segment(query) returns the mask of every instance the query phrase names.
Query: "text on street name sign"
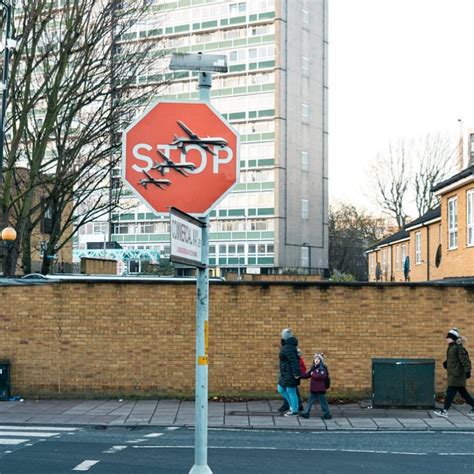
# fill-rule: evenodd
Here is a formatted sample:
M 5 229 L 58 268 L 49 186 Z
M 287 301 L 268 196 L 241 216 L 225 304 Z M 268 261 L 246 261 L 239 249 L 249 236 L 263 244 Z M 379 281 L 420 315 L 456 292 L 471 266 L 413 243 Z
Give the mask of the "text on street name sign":
M 182 212 L 174 208 L 170 208 L 171 254 L 171 260 L 175 262 L 201 267 L 203 267 L 202 256 L 202 235 L 203 223 Z

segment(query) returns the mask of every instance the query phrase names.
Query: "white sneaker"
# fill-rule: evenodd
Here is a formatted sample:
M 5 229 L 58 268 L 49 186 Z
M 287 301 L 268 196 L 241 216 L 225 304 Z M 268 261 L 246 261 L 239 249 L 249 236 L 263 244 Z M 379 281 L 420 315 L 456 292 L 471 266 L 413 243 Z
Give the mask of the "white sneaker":
M 448 411 L 443 409 L 439 409 L 441 410 L 436 410 L 432 413 L 434 413 L 434 415 L 445 418 L 448 418 Z
M 474 407 L 468 412 L 468 416 L 474 416 Z
M 289 411 L 283 415 L 286 417 L 288 417 L 299 416 L 299 412 L 295 412 Z

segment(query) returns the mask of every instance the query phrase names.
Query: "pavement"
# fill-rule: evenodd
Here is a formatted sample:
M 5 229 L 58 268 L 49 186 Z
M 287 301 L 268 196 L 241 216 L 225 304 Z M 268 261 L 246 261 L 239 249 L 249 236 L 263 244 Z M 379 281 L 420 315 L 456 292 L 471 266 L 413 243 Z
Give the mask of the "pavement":
M 466 415 L 471 408 L 467 405 L 453 405 L 449 412 L 449 419 L 435 417 L 433 410 L 421 409 L 387 408 L 372 408 L 369 400 L 348 404 L 330 404 L 332 420 L 322 420 L 320 410 L 313 407 L 310 419 L 298 417 L 284 417 L 278 410 L 282 403 L 277 400 L 261 400 L 263 401 L 231 402 L 210 401 L 208 409 L 208 428 L 253 429 L 306 429 L 316 431 L 362 431 L 474 431 L 474 416 Z M 74 426 L 115 427 L 149 427 L 157 426 L 190 427 L 194 426 L 194 401 L 185 401 L 174 399 L 148 400 L 109 399 L 107 400 L 32 400 L 0 402 L 0 423 L 5 425 L 12 424 L 42 424 Z

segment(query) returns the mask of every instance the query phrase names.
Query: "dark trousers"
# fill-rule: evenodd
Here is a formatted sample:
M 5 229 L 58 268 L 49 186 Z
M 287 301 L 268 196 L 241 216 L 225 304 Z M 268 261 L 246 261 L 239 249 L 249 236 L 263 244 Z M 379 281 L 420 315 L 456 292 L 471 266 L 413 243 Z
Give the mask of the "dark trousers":
M 466 389 L 465 387 L 448 386 L 446 393 L 446 397 L 444 405 L 444 410 L 449 410 L 450 407 L 454 399 L 457 392 L 461 395 L 464 400 L 474 408 L 474 400 Z
M 330 413 L 328 403 L 324 393 L 318 393 L 310 392 L 310 395 L 306 405 L 306 407 L 304 411 L 305 414 L 309 415 L 312 407 L 315 402 L 319 400 L 320 405 L 324 416 L 330 416 Z

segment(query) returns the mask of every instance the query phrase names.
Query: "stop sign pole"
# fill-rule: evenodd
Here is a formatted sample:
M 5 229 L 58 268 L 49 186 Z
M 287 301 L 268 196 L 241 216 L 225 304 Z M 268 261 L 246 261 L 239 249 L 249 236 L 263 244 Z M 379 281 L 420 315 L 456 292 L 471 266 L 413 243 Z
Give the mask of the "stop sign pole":
M 195 398 L 195 462 L 189 474 L 202 474 L 213 473 L 207 464 L 208 450 L 208 336 L 209 302 L 209 272 L 208 268 L 209 258 L 209 214 L 205 214 L 202 219 L 204 225 L 202 235 L 202 262 L 205 268 L 197 268 L 196 299 L 196 363 Z M 212 76 L 210 72 L 199 72 L 199 99 L 210 103 L 210 91 L 212 84 Z
M 202 268 L 197 267 L 196 302 L 196 355 L 195 408 L 195 462 L 189 474 L 213 474 L 207 462 L 208 440 L 208 330 L 209 308 L 209 273 L 208 269 L 209 257 L 209 215 L 208 213 L 200 219 L 203 223 L 202 236 Z M 170 68 L 176 70 L 190 70 L 199 71 L 198 86 L 200 100 L 210 103 L 210 92 L 212 85 L 212 75 L 210 71 L 227 72 L 226 56 L 199 55 L 178 55 L 174 53 L 171 61 Z

